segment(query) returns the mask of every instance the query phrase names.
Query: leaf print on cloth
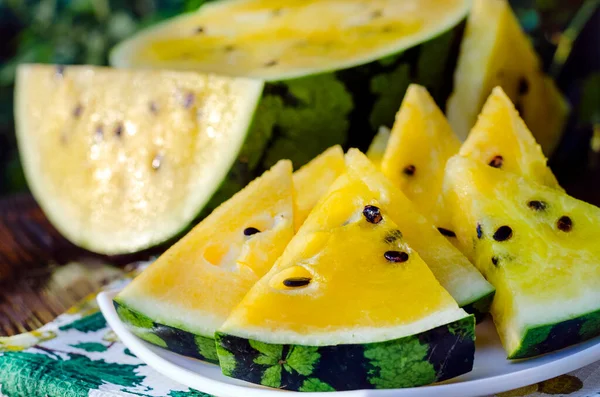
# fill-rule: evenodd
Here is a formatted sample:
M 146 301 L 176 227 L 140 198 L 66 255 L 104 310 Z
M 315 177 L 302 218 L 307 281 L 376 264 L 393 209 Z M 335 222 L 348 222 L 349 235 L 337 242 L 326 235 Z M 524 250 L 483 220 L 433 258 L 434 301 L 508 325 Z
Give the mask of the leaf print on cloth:
M 42 331 L 38 330 L 27 333 L 25 333 L 10 337 L 0 337 L 0 352 L 7 351 L 21 351 L 29 348 L 41 342 L 47 341 L 53 339 L 57 336 L 55 332 L 51 331 Z
M 88 390 L 95 389 L 106 383 L 132 387 L 140 385 L 145 378 L 134 371 L 139 365 L 132 365 L 108 363 L 103 360 L 92 361 L 88 357 L 72 353 L 68 354 L 69 359 L 63 359 L 58 356 L 52 357 L 48 355 L 24 352 L 10 352 L 0 355 L 0 383 L 2 387 L 2 393 L 8 397 L 37 396 L 60 397 L 78 397 L 87 394 Z
M 73 329 L 86 333 L 89 332 L 95 332 L 107 327 L 107 323 L 102 314 L 99 311 L 98 313 L 84 317 L 71 323 L 64 325 L 59 328 L 61 331 L 65 331 Z
M 108 348 L 108 347 L 101 343 L 95 342 L 84 342 L 76 344 L 72 344 L 69 346 L 76 348 L 85 350 L 87 352 L 105 352 Z
M 171 391 L 168 395 L 168 397 L 212 397 L 211 395 L 194 390 L 190 390 L 188 391 Z
M 582 389 L 583 387 L 583 382 L 578 378 L 574 376 L 570 375 L 561 375 L 561 376 L 538 383 L 538 391 L 545 394 L 554 395 L 566 395 L 574 393 Z
M 290 347 L 288 352 L 284 355 L 284 345 L 269 344 L 253 340 L 250 340 L 250 345 L 260 353 L 254 360 L 256 364 L 268 366 L 263 375 L 261 381 L 262 385 L 278 388 L 281 386 L 282 371 L 284 370 L 291 375 L 294 372 L 304 376 L 311 375 L 320 358 L 318 351 L 318 347 L 300 346 L 296 345 Z

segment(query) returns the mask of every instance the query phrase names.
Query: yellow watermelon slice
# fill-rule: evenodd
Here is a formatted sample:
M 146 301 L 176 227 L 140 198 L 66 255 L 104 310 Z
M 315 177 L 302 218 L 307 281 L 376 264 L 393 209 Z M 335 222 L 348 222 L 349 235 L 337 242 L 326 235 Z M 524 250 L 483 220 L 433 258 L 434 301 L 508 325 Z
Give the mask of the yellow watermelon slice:
M 344 154 L 342 148 L 337 145 L 327 150 L 297 171 L 293 174 L 294 192 L 294 201 L 295 205 L 294 216 L 295 229 L 298 230 L 305 220 L 310 212 L 318 201 L 328 190 L 333 182 L 345 171 Z
M 495 86 L 501 86 L 515 104 L 520 114 L 547 155 L 551 155 L 559 141 L 569 113 L 569 106 L 550 78 L 543 73 L 541 63 L 531 43 L 521 29 L 517 20 L 506 0 L 475 0 L 467 22 L 454 79 L 454 91 L 447 102 L 447 111 L 449 122 L 462 140 L 466 138 L 468 133 L 473 126 L 485 100 Z
M 369 161 L 361 152 L 355 149 L 350 149 L 346 156 L 346 161 L 348 172 L 363 181 L 368 187 L 372 195 L 400 228 L 407 243 L 418 252 L 441 284 L 463 308 L 469 312 L 479 315 L 487 312 L 493 296 L 494 289 L 462 253 L 447 240 L 425 216 L 419 213 L 415 205 L 380 172 Z
M 391 131 L 390 129 L 384 126 L 381 126 L 372 141 L 368 149 L 366 154 L 369 160 L 379 169 L 390 137 Z
M 512 102 L 500 87 L 495 87 L 486 102 L 475 125 L 460 150 L 460 155 L 464 156 L 488 165 L 518 174 L 537 183 L 550 187 L 560 189 L 556 178 L 547 165 L 547 160 L 540 147 L 515 108 Z
M 445 184 L 448 208 L 455 208 L 454 214 L 461 218 L 454 226 L 458 238 L 463 244 L 474 247 L 474 262 L 497 290 L 491 312 L 508 357 L 513 359 L 529 357 L 559 349 L 600 334 L 600 247 L 598 243 L 600 234 L 600 209 L 575 199 L 557 190 L 542 186 L 508 172 L 504 172 L 457 155 L 448 162 Z
M 115 302 L 119 316 L 134 333 L 143 339 L 177 353 L 207 361 L 217 362 L 213 334 L 249 290 L 272 266 L 294 234 L 293 221 L 293 202 L 292 167 L 290 161 L 282 161 L 215 210 L 189 233 L 162 255 L 116 297 Z
M 447 160 L 458 152 L 460 146 L 460 142 L 437 105 L 424 87 L 412 84 L 408 89 L 396 118 L 381 164 L 381 169 L 384 175 L 412 200 L 419 211 L 430 218 L 434 224 L 443 230 L 447 230 L 446 213 L 442 208 L 441 193 L 445 165 Z
M 246 79 L 221 77 L 190 72 L 120 70 L 88 66 L 57 67 L 46 65 L 23 65 L 18 69 L 15 99 L 16 130 L 21 157 L 31 191 L 54 226 L 73 243 L 93 251 L 108 254 L 135 252 L 168 240 L 187 228 L 215 194 L 218 190 L 229 196 L 238 190 L 239 170 L 247 169 L 248 153 L 252 153 L 258 138 L 247 134 L 263 87 L 262 82 Z
M 450 378 L 471 370 L 474 350 L 474 319 L 459 308 L 451 297 L 441 286 L 419 255 L 403 238 L 404 229 L 394 223 L 391 216 L 380 205 L 370 188 L 353 175 L 343 174 L 313 211 L 269 273 L 252 288 L 217 333 L 217 350 L 224 375 L 276 388 L 304 391 L 326 391 L 381 388 L 412 387 Z

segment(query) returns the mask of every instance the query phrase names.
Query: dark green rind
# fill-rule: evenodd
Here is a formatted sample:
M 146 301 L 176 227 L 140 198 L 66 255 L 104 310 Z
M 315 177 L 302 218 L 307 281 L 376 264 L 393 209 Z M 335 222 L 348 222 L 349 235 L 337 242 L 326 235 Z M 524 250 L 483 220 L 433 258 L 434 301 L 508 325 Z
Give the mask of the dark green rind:
M 125 304 L 115 300 L 113 302 L 119 317 L 132 333 L 144 340 L 178 354 L 208 362 L 218 364 L 218 359 L 214 339 L 192 333 L 181 329 L 158 323 L 138 311 L 132 309 Z
M 547 353 L 567 347 L 584 341 L 600 335 L 600 309 L 559 323 L 542 325 L 530 328 L 524 334 L 518 349 L 509 355 L 508 359 L 518 359 L 527 358 Z
M 471 371 L 474 357 L 475 321 L 472 315 L 446 325 L 415 335 L 384 342 L 365 344 L 344 344 L 332 346 L 312 346 L 269 344 L 218 332 L 215 336 L 221 368 L 225 375 L 265 386 L 296 391 L 337 391 L 363 389 L 378 389 L 412 387 L 449 379 Z
M 495 295 L 495 290 L 491 292 L 477 299 L 478 300 L 461 307 L 468 313 L 474 315 L 477 323 L 483 321 L 489 312 L 493 299 Z
M 370 63 L 342 70 L 280 81 L 270 81 L 266 83 L 245 142 L 228 175 L 203 212 L 204 216 L 282 158 L 290 159 L 297 169 L 331 146 L 341 144 L 346 148 L 355 147 L 365 151 L 380 126 L 384 125 L 391 128 L 409 83 L 417 83 L 426 87 L 443 110 L 452 89 L 452 76 L 457 59 L 465 21 L 429 40 L 404 51 Z

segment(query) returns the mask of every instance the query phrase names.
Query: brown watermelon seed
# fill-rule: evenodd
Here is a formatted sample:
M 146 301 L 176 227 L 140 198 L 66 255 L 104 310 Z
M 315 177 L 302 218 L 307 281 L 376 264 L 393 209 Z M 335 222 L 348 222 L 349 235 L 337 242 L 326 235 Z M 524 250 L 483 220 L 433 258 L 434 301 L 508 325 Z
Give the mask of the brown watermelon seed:
M 277 65 L 278 63 L 278 61 L 276 60 L 271 60 L 264 64 L 265 67 L 272 67 Z
M 501 168 L 503 164 L 503 158 L 501 155 L 497 155 L 491 159 L 488 165 L 495 168 Z
M 483 232 L 481 224 L 478 223 L 476 229 L 476 231 L 478 239 L 481 239 L 483 236 Z
M 499 227 L 496 231 L 493 236 L 494 240 L 501 242 L 504 241 L 508 240 L 512 237 L 513 233 L 512 228 L 508 226 L 504 225 L 504 226 Z
M 80 102 L 73 110 L 72 114 L 74 118 L 79 118 L 81 115 L 83 111 L 83 107 Z
M 493 258 L 492 256 L 492 262 L 494 266 L 498 266 L 499 261 L 498 257 L 494 256 Z
M 163 156 L 161 153 L 157 153 L 159 154 L 156 154 L 152 161 L 151 165 L 152 169 L 156 171 L 160 168 L 162 164 Z
M 452 231 L 444 228 L 438 227 L 438 231 L 443 235 L 447 237 L 456 237 L 456 236 L 455 232 Z
M 389 261 L 389 262 L 398 263 L 406 262 L 409 258 L 409 256 L 406 252 L 396 251 L 386 251 L 384 254 L 385 259 Z
M 189 92 L 185 97 L 183 101 L 183 104 L 184 108 L 189 109 L 193 104 L 195 100 L 195 97 L 194 93 Z
M 149 111 L 153 114 L 157 114 L 159 109 L 157 103 L 154 101 L 150 101 L 148 107 L 149 107 Z
M 311 282 L 311 278 L 307 277 L 290 277 L 292 278 L 288 278 L 283 281 L 283 285 L 287 287 L 302 287 L 307 285 Z
M 123 125 L 120 121 L 115 127 L 114 132 L 115 136 L 120 138 L 122 136 L 123 130 Z
M 363 214 L 368 222 L 370 223 L 377 224 L 383 220 L 382 216 L 379 208 L 375 206 L 371 205 L 366 205 L 363 210 Z
M 379 18 L 383 16 L 383 11 L 381 10 L 374 10 L 371 14 L 371 19 L 375 19 Z
M 384 239 L 385 242 L 391 244 L 402 238 L 402 234 L 399 229 L 398 231 L 397 229 L 389 232 Z
M 537 211 L 544 211 L 547 207 L 547 203 L 546 203 L 542 201 L 534 200 L 530 200 L 527 204 L 530 209 Z
M 204 27 L 200 26 L 198 26 L 194 31 L 195 34 L 201 34 L 205 32 L 205 31 Z
M 408 176 L 410 176 L 414 175 L 415 171 L 416 171 L 416 167 L 413 165 L 408 165 L 403 169 L 403 173 Z
M 529 84 L 528 80 L 524 77 L 522 77 L 519 79 L 518 88 L 518 94 L 522 96 L 527 94 L 529 90 Z
M 245 236 L 251 236 L 255 234 L 260 233 L 260 230 L 254 227 L 246 227 L 243 232 Z
M 568 232 L 572 231 L 573 223 L 570 217 L 566 216 L 562 216 L 562 217 L 558 219 L 557 224 L 558 229 L 564 232 Z

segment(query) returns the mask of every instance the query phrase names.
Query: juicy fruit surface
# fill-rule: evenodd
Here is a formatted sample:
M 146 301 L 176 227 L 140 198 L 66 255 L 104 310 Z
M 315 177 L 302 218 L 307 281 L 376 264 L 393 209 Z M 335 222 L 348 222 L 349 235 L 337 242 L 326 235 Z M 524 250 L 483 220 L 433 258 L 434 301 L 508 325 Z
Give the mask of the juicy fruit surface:
M 372 141 L 370 145 L 366 154 L 368 158 L 373 164 L 373 165 L 379 169 L 390 137 L 391 131 L 390 129 L 384 126 L 381 126 Z
M 380 206 L 362 181 L 344 174 L 336 182 L 326 196 L 313 211 L 270 272 L 253 287 L 221 328 L 221 332 L 272 343 L 291 343 L 315 345 L 374 342 L 398 338 L 427 330 L 465 316 L 448 293 L 442 288 L 425 263 L 403 240 L 401 232 L 385 211 L 370 219 L 362 213 L 367 205 Z M 292 285 L 295 279 L 300 285 Z
M 160 243 L 181 231 L 194 219 L 225 177 L 243 141 L 262 88 L 259 82 L 182 72 L 113 70 L 106 68 L 81 66 L 63 67 L 28 65 L 19 68 L 16 91 L 16 115 L 19 146 L 30 188 L 51 221 L 71 241 L 90 250 L 105 253 L 120 253 L 136 251 Z
M 465 34 L 454 79 L 455 90 L 448 102 L 447 112 L 450 123 L 460 137 L 464 139 L 475 122 L 478 114 L 486 98 L 495 86 L 501 86 L 517 106 L 522 117 L 547 155 L 551 155 L 558 142 L 568 116 L 568 105 L 550 78 L 542 73 L 541 64 L 530 41 L 522 31 L 506 0 L 475 0 L 466 25 Z
M 600 247 L 597 243 L 600 235 L 600 209 L 570 197 L 561 192 L 535 184 L 512 174 L 458 156 L 449 160 L 445 185 L 448 207 L 467 220 L 454 224 L 459 241 L 471 255 L 478 267 L 496 288 L 496 294 L 491 311 L 504 346 L 510 358 L 520 358 L 547 352 L 598 334 L 600 329 L 597 312 L 600 308 L 600 291 L 597 287 L 600 282 Z
M 547 161 L 540 147 L 519 115 L 511 101 L 500 87 L 495 87 L 487 100 L 478 118 L 477 122 L 471 131 L 467 139 L 460 149 L 460 155 L 467 157 L 485 164 L 492 164 L 497 168 L 517 174 L 532 181 L 552 188 L 561 189 L 554 175 L 547 165 Z
M 324 195 L 336 179 L 340 175 L 345 171 L 344 154 L 342 148 L 336 145 L 321 154 L 293 174 L 294 194 L 294 217 L 295 229 L 298 230 L 320 198 Z
M 217 72 L 231 75 L 256 77 L 269 80 L 295 77 L 349 67 L 372 61 L 392 53 L 398 53 L 418 42 L 431 38 L 457 24 L 467 14 L 470 3 L 464 0 L 385 0 L 340 2 L 333 0 L 299 0 L 289 1 L 282 5 L 280 1 L 270 0 L 253 1 L 245 0 L 234 0 L 206 5 L 197 12 L 177 18 L 143 32 L 118 47 L 111 56 L 111 63 L 118 66 L 142 64 L 177 69 L 181 68 Z
M 408 89 L 396 118 L 381 164 L 381 169 L 384 175 L 398 187 L 415 205 L 421 213 L 429 217 L 439 227 L 447 226 L 442 220 L 445 211 L 441 210 L 441 191 L 445 165 L 447 160 L 458 152 L 460 146 L 460 142 L 452 130 L 445 117 L 432 98 L 424 87 L 412 84 Z
M 377 200 L 399 226 L 407 243 L 423 258 L 437 279 L 458 303 L 462 307 L 475 303 L 475 308 L 482 312 L 487 312 L 487 305 L 479 306 L 476 302 L 489 304 L 489 297 L 493 294 L 494 289 L 464 255 L 446 239 L 426 217 L 418 212 L 414 204 L 381 173 L 377 171 L 365 156 L 356 149 L 350 149 L 346 156 L 348 172 L 363 181 L 368 187 L 372 198 Z
M 214 333 L 253 284 L 268 271 L 293 236 L 293 201 L 291 167 L 290 161 L 281 161 L 260 178 L 254 181 L 228 201 L 219 207 L 140 275 L 115 298 L 118 303 L 145 315 L 158 323 L 177 328 L 202 336 L 212 338 Z

